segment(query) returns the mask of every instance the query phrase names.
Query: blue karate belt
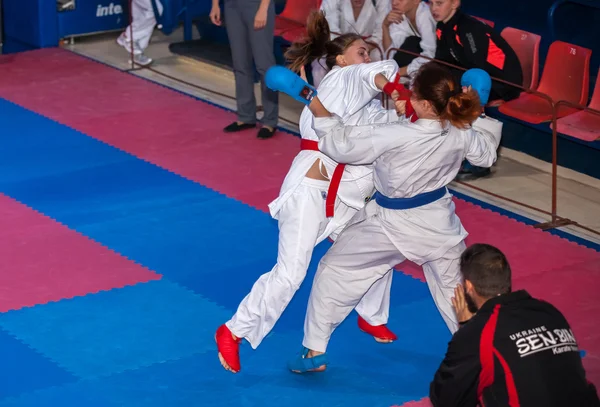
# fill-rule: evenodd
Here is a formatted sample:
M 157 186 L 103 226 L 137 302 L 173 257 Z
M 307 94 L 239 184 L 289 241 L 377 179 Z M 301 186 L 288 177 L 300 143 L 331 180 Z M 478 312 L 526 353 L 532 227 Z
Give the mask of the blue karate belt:
M 388 209 L 399 210 L 403 210 L 415 208 L 423 206 L 436 201 L 442 198 L 448 192 L 446 186 L 433 191 L 427 192 L 408 198 L 394 198 L 386 197 L 377 191 L 373 197 L 379 206 Z

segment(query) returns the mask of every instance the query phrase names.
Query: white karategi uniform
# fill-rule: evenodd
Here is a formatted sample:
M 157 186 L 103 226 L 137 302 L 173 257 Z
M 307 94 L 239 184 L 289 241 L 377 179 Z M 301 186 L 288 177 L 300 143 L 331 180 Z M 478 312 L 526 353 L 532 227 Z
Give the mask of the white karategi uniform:
M 126 28 L 122 35 L 127 44 L 131 43 L 130 35 L 133 35 L 134 46 L 133 50 L 134 54 L 141 54 L 148 46 L 157 22 L 152 5 L 151 0 L 132 0 L 131 8 L 132 18 L 132 24 Z M 160 0 L 156 0 L 158 13 L 162 15 L 163 7 Z
M 314 280 L 307 310 L 303 345 L 309 349 L 325 353 L 331 334 L 359 302 L 369 287 L 392 272 L 391 268 L 407 259 L 423 266 L 426 279 L 434 300 L 449 329 L 453 332 L 457 329 L 456 317 L 451 304 L 454 289 L 460 281 L 459 258 L 465 247 L 464 240 L 467 234 L 455 212 L 455 207 L 450 193 L 442 191 L 443 197 L 424 206 L 402 210 L 385 209 L 373 199 L 355 216 L 320 263 Z M 405 120 L 399 123 L 346 127 L 334 118 L 315 119 L 315 128 L 321 138 L 319 145 L 322 152 L 337 160 L 361 165 L 373 163 L 375 184 L 378 193 L 390 198 L 409 198 L 445 187 L 455 178 L 465 157 L 474 165 L 488 167 L 495 162 L 497 149 L 501 136 L 502 122 L 489 118 L 478 118 L 470 130 L 460 130 L 451 126 L 444 129 L 439 121 L 420 119 L 412 124 Z
M 431 58 L 435 57 L 437 43 L 436 30 L 436 22 L 433 18 L 428 3 L 421 1 L 417 9 L 416 16 L 416 26 L 415 28 L 406 16 L 400 24 L 391 24 L 389 28 L 392 41 L 391 46 L 383 52 L 387 54 L 388 49 L 393 48 L 400 48 L 404 42 L 406 38 L 413 36 L 420 36 L 420 46 L 422 50 L 421 55 Z M 424 58 L 415 58 L 407 67 L 407 74 L 412 77 L 421 66 L 431 60 Z M 395 52 L 390 54 L 389 58 L 394 58 Z
M 279 243 L 277 263 L 271 271 L 259 277 L 251 291 L 241 302 L 236 313 L 226 325 L 235 336 L 247 339 L 253 349 L 257 347 L 273 327 L 305 278 L 314 247 L 328 236 L 335 237 L 353 216 L 363 207 L 374 191 L 372 168 L 363 166 L 346 166 L 339 188 L 333 218 L 327 218 L 325 212 L 325 202 L 330 182 L 306 178 L 306 174 L 316 161 L 320 160 L 329 178 L 333 173 L 337 163 L 318 151 L 305 150 L 298 153 L 294 160 L 281 188 L 279 197 L 269 205 L 271 215 L 279 222 Z M 326 76 L 318 90 L 319 100 L 332 112 L 348 123 L 358 124 L 399 120 L 396 111 L 383 110 L 379 101 L 372 99 L 380 94 L 374 83 L 375 74 L 381 73 L 389 79 L 395 77 L 398 67 L 394 60 L 379 63 L 354 65 L 344 68 L 336 67 Z M 357 307 L 357 312 L 371 325 L 387 324 L 391 283 L 391 276 L 373 287 Z M 301 137 L 308 140 L 318 140 L 312 126 L 313 116 L 306 107 L 300 118 Z
M 365 38 L 370 37 L 381 28 L 382 21 L 385 16 L 381 10 L 387 10 L 390 0 L 376 0 L 374 5 L 374 0 L 366 0 L 360 13 L 357 20 L 355 19 L 351 0 L 323 0 L 320 10 L 324 12 L 326 18 L 331 32 L 331 41 L 340 34 L 352 33 L 357 34 Z M 312 62 L 311 66 L 314 86 L 318 87 L 321 81 L 328 71 L 325 62 L 325 58 L 321 58 Z
M 340 34 L 351 33 L 358 34 L 364 37 L 370 37 L 375 31 L 378 18 L 377 10 L 372 0 L 366 0 L 357 19 L 355 19 L 351 0 L 323 0 L 320 10 L 324 12 L 326 18 L 331 32 L 331 41 Z
M 416 27 L 405 17 L 401 23 L 394 23 L 389 26 L 390 35 L 392 43 L 387 49 L 383 50 L 383 29 L 382 24 L 379 25 L 378 30 L 374 32 L 371 40 L 379 45 L 384 53 L 382 57 L 378 50 L 373 50 L 370 55 L 373 61 L 377 61 L 386 57 L 387 53 L 390 48 L 400 48 L 407 37 L 416 36 L 421 37 L 420 44 L 422 50 L 421 55 L 434 59 L 437 44 L 436 29 L 436 22 L 433 18 L 428 3 L 422 1 L 418 6 L 415 19 Z M 408 66 L 407 72 L 410 77 L 425 63 L 430 61 L 424 58 L 415 58 Z M 392 52 L 388 58 L 393 58 L 396 52 Z M 391 5 L 384 17 L 391 11 Z

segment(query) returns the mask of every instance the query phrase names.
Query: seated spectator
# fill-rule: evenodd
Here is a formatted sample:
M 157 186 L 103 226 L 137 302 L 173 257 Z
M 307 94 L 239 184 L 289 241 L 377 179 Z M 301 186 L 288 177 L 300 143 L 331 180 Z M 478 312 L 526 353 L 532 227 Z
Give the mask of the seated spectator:
M 428 3 L 418 0 L 392 0 L 392 8 L 383 21 L 381 29 L 382 33 L 381 47 L 386 55 L 390 48 L 397 48 L 423 55 L 430 58 L 434 58 L 436 50 L 436 23 L 431 14 Z M 420 66 L 429 61 L 425 58 L 421 58 L 402 52 L 395 52 L 393 56 L 400 68 L 399 72 L 401 76 L 410 76 L 418 70 Z
M 464 281 L 464 288 L 459 285 L 455 290 L 453 301 L 460 327 L 451 340 L 445 357 L 430 386 L 430 398 L 434 407 L 475 407 L 480 405 L 488 407 L 505 406 L 535 407 L 600 406 L 596 388 L 587 380 L 576 339 L 565 317 L 549 303 L 532 298 L 525 290 L 511 292 L 511 269 L 503 253 L 496 248 L 485 244 L 476 244 L 467 249 L 461 256 L 461 271 Z
M 320 10 L 324 13 L 330 28 L 332 40 L 342 34 L 353 33 L 368 39 L 378 30 L 380 30 L 383 19 L 389 7 L 389 0 L 323 0 Z M 327 71 L 324 58 L 319 58 L 312 63 L 308 72 L 309 80 L 314 86 L 318 86 L 322 78 L 326 75 Z
M 376 29 L 377 19 L 377 11 L 373 0 L 323 0 L 320 10 L 324 12 L 331 31 L 331 40 L 342 34 L 349 33 L 357 34 L 366 38 L 371 36 Z
M 437 44 L 435 58 L 442 61 L 468 69 L 475 68 L 483 69 L 493 77 L 517 84 L 522 84 L 523 78 L 522 69 L 516 53 L 504 39 L 490 26 L 460 11 L 460 0 L 433 0 L 430 6 L 433 18 L 437 21 Z M 500 99 L 507 101 L 518 97 L 521 89 L 493 80 L 489 100 L 492 101 Z M 491 174 L 491 169 L 474 167 L 465 162 L 457 178 L 459 180 L 464 180 L 484 177 Z M 455 70 L 457 77 L 462 76 L 463 71 Z
M 520 85 L 523 81 L 522 69 L 516 54 L 509 44 L 490 26 L 460 11 L 460 0 L 433 0 L 431 4 L 432 17 L 437 21 L 437 45 L 435 58 L 442 61 L 468 69 L 479 68 L 489 73 L 493 78 L 497 78 Z M 494 81 L 490 95 L 490 100 L 502 99 L 506 101 L 517 98 L 521 91 L 517 88 Z M 457 73 L 462 76 L 462 71 Z

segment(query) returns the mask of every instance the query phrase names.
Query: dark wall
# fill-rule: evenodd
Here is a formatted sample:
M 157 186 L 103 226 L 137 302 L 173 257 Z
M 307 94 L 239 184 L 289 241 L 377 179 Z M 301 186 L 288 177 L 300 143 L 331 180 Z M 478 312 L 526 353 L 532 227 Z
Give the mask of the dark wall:
M 600 0 L 583 0 L 590 3 L 597 4 L 599 8 L 588 7 L 570 3 L 566 3 L 557 8 L 554 20 L 554 29 L 549 25 L 548 16 L 549 10 L 557 0 L 462 0 L 462 7 L 467 13 L 494 21 L 499 32 L 509 26 L 539 34 L 543 37 L 540 52 L 540 61 L 543 67 L 548 47 L 555 40 L 560 40 L 572 43 L 592 49 L 591 80 L 593 86 L 600 62 Z M 212 37 L 220 42 L 228 42 L 222 30 L 215 30 L 214 26 L 200 24 L 199 29 L 208 37 Z M 285 6 L 286 0 L 275 0 L 277 14 L 282 12 Z
M 551 42 L 555 40 L 561 40 L 592 49 L 591 76 L 596 76 L 600 62 L 600 0 L 586 0 L 590 3 L 595 3 L 598 8 L 591 7 L 570 3 L 566 3 L 559 6 L 554 13 L 554 23 L 553 28 L 549 23 L 548 18 L 549 10 L 556 0 L 504 0 L 500 1 L 470 0 L 462 0 L 462 5 L 464 12 L 495 21 L 497 30 L 501 31 L 504 27 L 510 26 L 542 35 L 541 54 L 541 63 L 545 60 L 547 50 Z

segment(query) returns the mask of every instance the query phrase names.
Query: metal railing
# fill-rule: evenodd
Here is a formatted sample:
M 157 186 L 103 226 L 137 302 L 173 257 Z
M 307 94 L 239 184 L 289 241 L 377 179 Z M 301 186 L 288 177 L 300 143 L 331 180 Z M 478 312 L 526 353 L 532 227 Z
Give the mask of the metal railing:
M 551 212 L 546 211 L 536 207 L 491 192 L 462 181 L 457 181 L 459 184 L 505 201 L 551 216 L 551 221 L 534 225 L 541 229 L 546 230 L 569 225 L 573 225 L 590 232 L 600 235 L 600 231 L 595 230 L 587 227 L 567 218 L 562 217 L 558 215 L 557 198 L 557 193 L 558 167 L 557 163 L 558 151 L 558 133 L 557 129 L 558 113 L 558 108 L 562 105 L 568 106 L 600 116 L 600 111 L 592 109 L 587 106 L 574 103 L 562 100 L 555 101 L 551 96 L 533 89 L 523 87 L 522 84 L 516 84 L 496 77 L 492 77 L 493 81 L 502 83 L 539 97 L 547 101 L 552 111 L 552 119 L 551 123 L 552 133 L 552 167 L 551 176 L 552 180 L 551 191 Z M 432 58 L 413 52 L 397 48 L 390 48 L 386 53 L 386 58 L 389 59 L 392 52 L 401 52 L 451 67 L 465 72 L 467 69 L 450 63 Z
M 499 78 L 492 77 L 493 81 L 502 83 L 539 97 L 547 101 L 552 109 L 552 120 L 551 124 L 552 130 L 552 184 L 551 213 L 541 209 L 480 188 L 465 182 L 457 181 L 461 185 L 499 199 L 551 216 L 551 222 L 541 223 L 535 226 L 544 230 L 569 225 L 573 225 L 593 233 L 600 235 L 600 232 L 558 215 L 557 200 L 557 177 L 558 134 L 557 130 L 558 110 L 559 106 L 563 105 L 586 111 L 600 116 L 600 111 L 585 106 L 562 100 L 556 101 L 546 94 L 523 86 L 519 84 L 512 83 Z M 235 97 L 204 87 L 189 82 L 165 73 L 151 67 L 140 68 L 135 66 L 133 60 L 133 52 L 131 52 L 131 68 L 127 71 L 145 69 L 164 77 L 191 87 L 235 101 Z M 421 54 L 397 48 L 389 48 L 385 54 L 378 44 L 368 40 L 369 37 L 364 37 L 365 42 L 378 50 L 388 60 L 392 52 L 400 52 L 439 63 L 458 70 L 467 71 L 463 67 L 421 55 Z M 548 14 L 553 15 L 554 10 L 561 4 L 568 2 L 573 2 L 585 4 L 591 4 L 591 0 L 558 0 Z M 382 100 L 386 108 L 388 99 L 382 93 Z M 290 121 L 280 117 L 281 120 L 290 124 L 295 124 Z M 262 110 L 262 106 L 258 106 L 257 111 Z M 130 30 L 130 38 L 133 39 L 133 34 Z M 131 12 L 130 17 L 130 27 L 131 25 Z M 340 35 L 334 32 L 333 34 Z

